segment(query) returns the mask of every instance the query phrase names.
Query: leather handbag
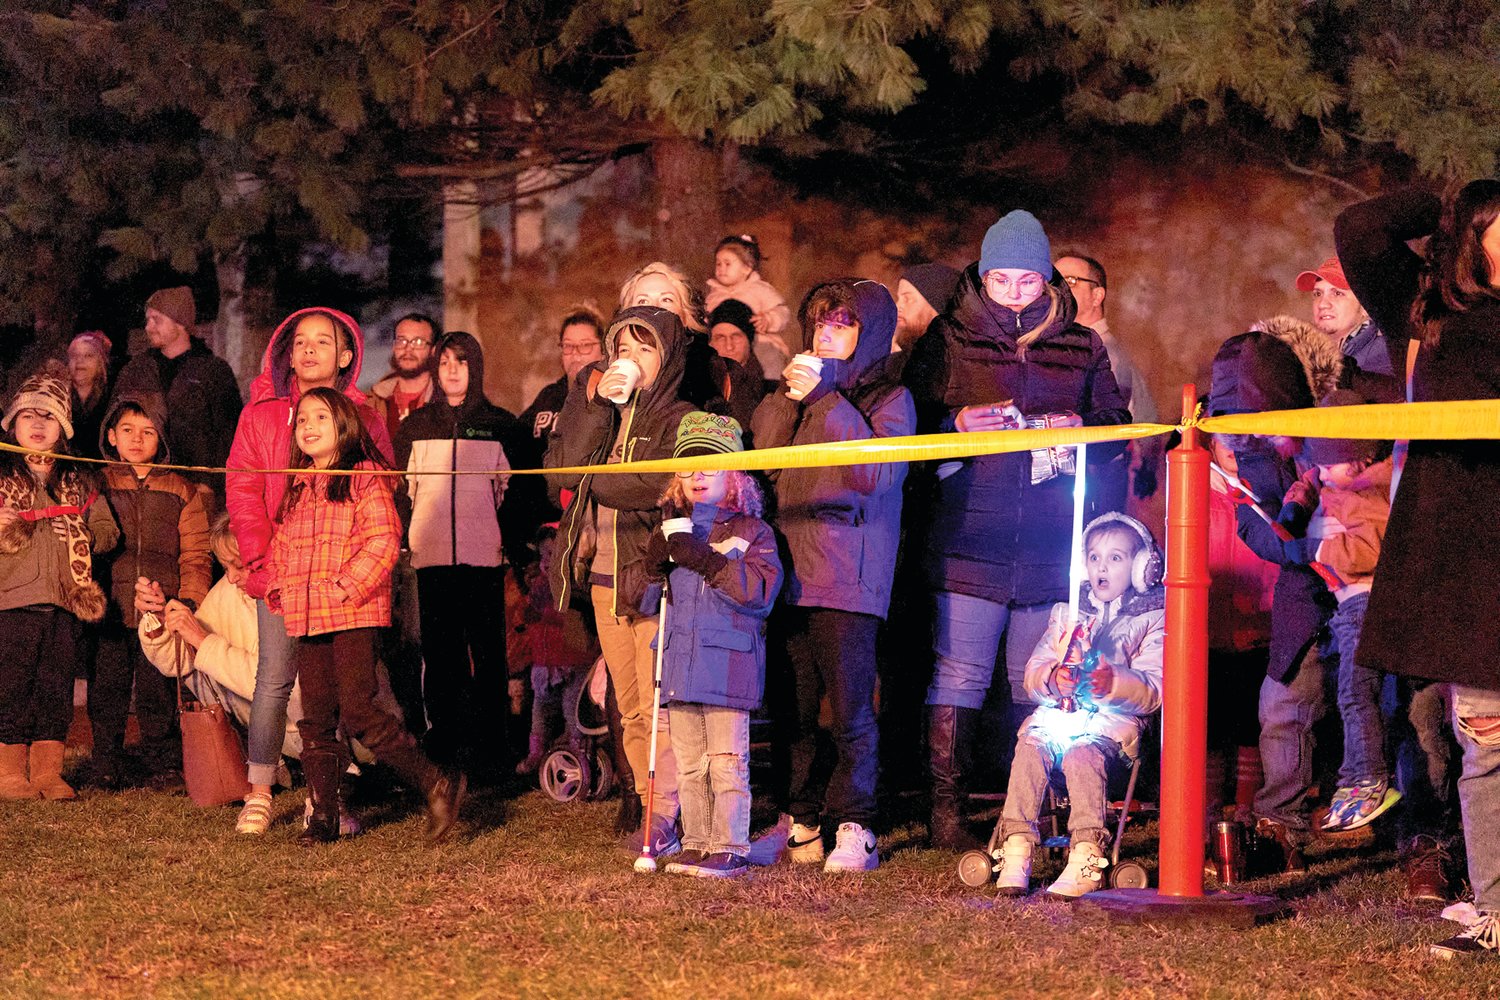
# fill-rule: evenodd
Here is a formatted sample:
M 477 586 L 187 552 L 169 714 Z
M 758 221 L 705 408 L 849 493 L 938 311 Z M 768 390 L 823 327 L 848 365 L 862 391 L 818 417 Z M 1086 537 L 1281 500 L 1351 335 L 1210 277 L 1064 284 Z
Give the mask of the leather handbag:
M 182 744 L 183 773 L 189 797 L 199 807 L 216 807 L 240 801 L 250 792 L 244 749 L 227 707 L 220 702 L 208 703 L 197 701 L 185 704 L 182 695 L 182 676 L 186 660 L 182 637 L 174 635 L 177 697 Z

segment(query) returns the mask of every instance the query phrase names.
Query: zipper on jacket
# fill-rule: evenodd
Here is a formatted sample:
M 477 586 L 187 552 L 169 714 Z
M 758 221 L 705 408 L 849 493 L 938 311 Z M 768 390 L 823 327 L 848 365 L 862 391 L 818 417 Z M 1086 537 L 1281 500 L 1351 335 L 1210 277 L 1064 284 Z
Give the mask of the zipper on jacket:
M 612 578 L 614 582 L 611 598 L 611 612 L 616 617 L 620 617 L 618 608 L 620 552 L 618 538 L 618 529 L 619 511 L 617 511 L 611 527 L 613 543 L 613 555 Z M 631 455 L 631 429 L 636 408 L 636 402 L 639 398 L 638 392 L 636 398 L 632 400 L 625 421 L 622 439 L 623 440 L 621 462 L 629 462 Z
M 451 474 L 449 478 L 450 500 L 450 565 L 456 567 L 458 563 L 456 541 L 456 491 L 458 477 Z M 450 472 L 457 472 L 456 454 L 458 431 L 458 413 L 455 409 L 452 433 L 450 459 Z
M 142 532 L 142 511 L 145 497 L 137 496 L 134 503 L 135 511 L 136 530 L 135 573 L 132 584 L 142 576 L 143 543 Z M 142 478 L 137 481 L 136 493 L 144 493 L 148 489 L 146 479 Z M 132 611 L 138 622 L 139 613 L 134 611 L 134 606 L 132 602 Z M 133 468 L 130 474 L 134 474 Z

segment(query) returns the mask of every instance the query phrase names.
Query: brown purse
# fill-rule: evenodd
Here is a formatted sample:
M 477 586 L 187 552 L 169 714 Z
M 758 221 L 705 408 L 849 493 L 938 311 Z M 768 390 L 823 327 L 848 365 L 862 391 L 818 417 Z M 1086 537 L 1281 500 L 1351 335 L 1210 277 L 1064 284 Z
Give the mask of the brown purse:
M 221 806 L 243 800 L 250 790 L 245 754 L 240 738 L 225 706 L 218 702 L 211 704 L 196 701 L 185 705 L 182 695 L 182 675 L 185 659 L 182 637 L 174 635 L 177 698 L 182 744 L 183 774 L 189 797 L 196 805 L 203 807 Z

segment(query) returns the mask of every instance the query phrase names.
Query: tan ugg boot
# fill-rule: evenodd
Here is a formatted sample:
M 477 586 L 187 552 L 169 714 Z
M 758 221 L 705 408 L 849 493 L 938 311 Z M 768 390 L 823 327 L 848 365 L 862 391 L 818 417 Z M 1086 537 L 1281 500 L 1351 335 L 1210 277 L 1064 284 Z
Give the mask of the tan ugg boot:
M 28 744 L 0 744 L 0 799 L 10 800 L 33 799 L 40 797 L 40 791 L 27 780 Z
M 76 798 L 75 790 L 61 777 L 65 746 L 62 741 L 40 741 L 31 744 L 30 763 L 32 783 L 44 798 L 50 800 L 67 800 Z

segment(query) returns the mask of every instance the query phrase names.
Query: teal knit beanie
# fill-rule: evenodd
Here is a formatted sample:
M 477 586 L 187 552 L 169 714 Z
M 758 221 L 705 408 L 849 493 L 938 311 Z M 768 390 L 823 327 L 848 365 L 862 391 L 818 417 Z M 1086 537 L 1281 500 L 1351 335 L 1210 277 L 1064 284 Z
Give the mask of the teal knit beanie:
M 978 269 L 980 277 L 994 269 L 1019 269 L 1037 272 L 1047 279 L 1051 278 L 1053 266 L 1049 241 L 1039 221 L 1029 211 L 1015 210 L 1005 215 L 989 228 L 983 240 Z

